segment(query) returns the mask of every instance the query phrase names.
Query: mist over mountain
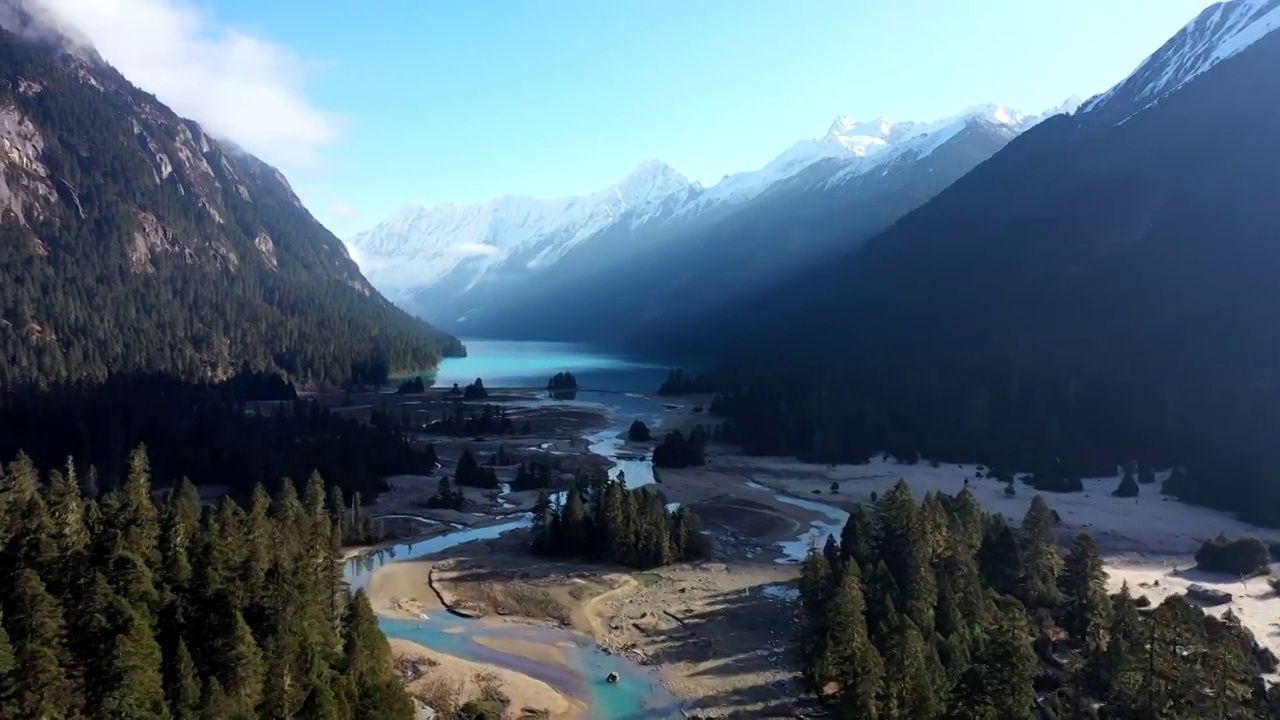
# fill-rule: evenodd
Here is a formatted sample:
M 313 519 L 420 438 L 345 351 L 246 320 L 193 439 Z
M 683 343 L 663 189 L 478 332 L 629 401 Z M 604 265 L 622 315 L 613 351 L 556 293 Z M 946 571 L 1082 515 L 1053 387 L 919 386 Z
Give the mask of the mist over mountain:
M 721 305 L 814 260 L 871 235 L 932 196 L 1046 116 L 1075 108 L 1078 98 L 1043 115 L 1029 116 L 994 105 L 979 105 L 937 122 L 852 121 L 840 115 L 820 138 L 798 142 L 761 169 L 732 175 L 705 189 L 658 160 L 645 161 L 618 184 L 587 196 L 552 200 L 510 196 L 479 205 L 408 206 L 349 241 L 373 283 L 405 307 L 455 331 L 475 336 L 586 340 L 617 344 L 639 328 L 695 307 Z M 733 261 L 735 273 L 721 272 L 726 261 Z

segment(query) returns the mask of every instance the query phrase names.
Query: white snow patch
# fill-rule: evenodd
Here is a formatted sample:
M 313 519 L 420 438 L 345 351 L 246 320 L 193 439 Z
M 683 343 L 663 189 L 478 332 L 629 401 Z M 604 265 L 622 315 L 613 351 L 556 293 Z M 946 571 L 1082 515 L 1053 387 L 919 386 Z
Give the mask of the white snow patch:
M 785 603 L 793 603 L 798 602 L 800 595 L 798 588 L 787 584 L 764 585 L 759 589 L 763 596 Z

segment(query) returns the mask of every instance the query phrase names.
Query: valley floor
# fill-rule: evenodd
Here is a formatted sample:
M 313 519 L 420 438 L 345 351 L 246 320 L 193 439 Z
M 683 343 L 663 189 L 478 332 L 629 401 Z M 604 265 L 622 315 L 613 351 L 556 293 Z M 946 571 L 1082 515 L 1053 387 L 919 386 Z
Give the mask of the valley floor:
M 685 703 L 685 711 L 703 717 L 790 718 L 797 709 L 788 698 L 800 697 L 793 642 L 794 604 L 800 560 L 810 540 L 821 544 L 829 533 L 838 533 L 851 507 L 887 490 L 902 477 L 919 496 L 931 490 L 953 494 L 968 486 L 985 508 L 1019 522 L 1035 492 L 1021 484 L 1015 497 L 1005 496 L 1003 483 L 981 477 L 981 466 L 898 464 L 881 458 L 866 465 L 811 465 L 788 459 L 748 457 L 723 447 L 712 447 L 704 468 L 659 471 L 658 491 L 697 512 L 714 546 L 711 560 L 642 572 L 537 558 L 528 551 L 529 532 L 516 530 L 491 540 L 460 545 L 426 559 L 385 565 L 374 573 L 367 588 L 377 613 L 407 619 L 445 611 L 443 600 L 488 624 L 531 623 L 572 628 L 607 650 L 653 667 L 664 686 Z M 1139 498 L 1113 498 L 1119 477 L 1085 481 L 1085 493 L 1045 495 L 1060 517 L 1060 539 L 1065 543 L 1082 530 L 1093 534 L 1104 554 L 1113 590 L 1127 581 L 1135 595 L 1147 595 L 1154 603 L 1194 582 L 1222 587 L 1237 596 L 1231 605 L 1207 610 L 1220 614 L 1229 606 L 1262 643 L 1280 654 L 1280 600 L 1262 578 L 1247 582 L 1188 571 L 1201 541 L 1222 532 L 1232 537 L 1252 535 L 1267 541 L 1280 540 L 1280 532 L 1253 527 L 1224 514 L 1184 504 L 1158 493 L 1158 485 L 1143 485 Z M 581 435 L 604 424 L 602 417 L 593 429 L 588 422 L 564 432 L 503 441 L 508 449 L 519 446 L 522 454 L 562 460 L 566 464 L 601 461 L 589 455 Z M 537 493 L 479 497 L 489 503 L 481 514 L 414 511 L 461 525 L 488 524 L 495 515 L 521 513 L 531 507 Z M 545 694 L 545 683 L 524 678 L 544 688 L 524 690 L 513 680 L 510 687 L 528 703 L 571 718 L 576 699 Z M 555 648 L 515 641 L 499 649 L 538 662 L 555 662 Z M 691 412 L 692 402 L 667 411 L 661 430 L 687 429 L 706 417 Z M 435 489 L 435 478 L 397 478 L 394 500 L 402 509 L 411 493 Z M 649 453 L 651 443 L 634 446 L 636 453 Z

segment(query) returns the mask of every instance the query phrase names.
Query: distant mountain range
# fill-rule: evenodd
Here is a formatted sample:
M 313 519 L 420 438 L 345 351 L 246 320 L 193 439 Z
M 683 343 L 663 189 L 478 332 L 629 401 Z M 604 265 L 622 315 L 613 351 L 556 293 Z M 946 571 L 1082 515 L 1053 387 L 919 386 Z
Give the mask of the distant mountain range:
M 683 310 L 687 304 L 726 303 L 799 264 L 878 231 L 976 166 L 1013 138 L 1046 117 L 1074 110 L 1081 101 L 1074 97 L 1060 107 L 1034 117 L 993 105 L 981 105 L 934 123 L 894 122 L 884 118 L 858 123 L 840 115 L 818 139 L 800 141 L 759 170 L 730 175 L 707 189 L 657 160 L 645 161 L 618 184 L 587 196 L 550 200 L 512 195 L 479 205 L 405 206 L 372 229 L 347 240 L 372 283 L 403 306 L 448 328 L 474 335 L 617 341 L 631 328 Z M 735 273 L 723 273 L 723 262 L 733 259 Z
M 1042 122 L 878 235 L 731 305 L 649 330 L 633 341 L 642 348 L 728 359 L 772 377 L 752 377 L 753 396 L 742 402 L 733 424 L 758 450 L 847 459 L 850 446 L 867 451 L 889 446 L 948 459 L 968 458 L 1045 468 L 1106 469 L 1135 456 L 1160 467 L 1186 467 L 1188 478 L 1163 487 L 1183 500 L 1234 510 L 1256 522 L 1278 523 L 1280 431 L 1280 177 L 1280 0 L 1236 0 L 1207 8 L 1115 88 L 1085 103 L 1076 113 Z
M 1234 0 L 1208 7 L 1113 88 L 1081 104 L 1076 112 L 1040 123 L 869 242 L 842 244 L 840 251 L 804 268 L 799 277 L 781 278 L 766 291 L 717 312 L 697 313 L 684 324 L 682 340 L 697 346 L 705 328 L 736 329 L 750 336 L 759 328 L 806 330 L 794 321 L 834 307 L 848 313 L 837 325 L 812 325 L 813 341 L 827 343 L 834 329 L 877 323 L 932 339 L 1015 315 L 1038 329 L 1061 328 L 1062 320 L 1087 306 L 1099 313 L 1082 322 L 1090 333 L 1105 327 L 1135 335 L 1158 324 L 1191 322 L 1174 311 L 1180 308 L 1204 320 L 1209 308 L 1252 289 L 1268 300 L 1221 312 L 1217 327 L 1234 328 L 1280 304 L 1271 282 L 1255 287 L 1257 268 L 1271 268 L 1272 236 L 1280 221 L 1272 198 L 1280 189 L 1274 169 L 1280 159 L 1280 65 L 1266 65 L 1280 49 L 1280 0 Z M 662 344 L 681 334 L 667 326 L 647 328 L 645 343 Z M 1054 301 L 1078 306 L 1032 308 L 1056 291 Z M 928 332 L 913 322 L 935 319 Z M 907 307 L 914 308 L 911 323 L 901 317 Z M 1224 118 L 1237 118 L 1224 133 Z

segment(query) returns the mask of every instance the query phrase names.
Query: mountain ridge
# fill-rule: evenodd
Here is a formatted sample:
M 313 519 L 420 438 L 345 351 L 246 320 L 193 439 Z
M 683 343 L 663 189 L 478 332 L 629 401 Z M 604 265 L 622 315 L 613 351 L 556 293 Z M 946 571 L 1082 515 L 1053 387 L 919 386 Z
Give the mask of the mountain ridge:
M 98 379 L 122 372 L 168 370 L 189 379 L 220 379 L 244 368 L 282 372 L 305 387 L 383 378 L 389 371 L 434 366 L 443 352 L 463 352 L 457 340 L 394 307 L 368 283 L 342 243 L 307 211 L 280 171 L 236 147 L 211 138 L 196 122 L 181 118 L 99 58 L 40 25 L 36 31 L 20 5 L 6 1 L 6 21 L 18 23 L 19 36 L 0 28 L 0 278 L 0 385 Z
M 547 200 L 526 196 L 506 196 L 484 203 L 404 206 L 373 228 L 346 240 L 375 286 L 408 308 L 448 308 L 432 319 L 458 329 L 478 311 L 490 308 L 509 288 L 497 286 L 501 280 L 527 284 L 533 281 L 521 275 L 536 273 L 574 253 L 575 248 L 589 240 L 593 255 L 608 265 L 635 253 L 635 246 L 652 245 L 654 252 L 675 242 L 662 239 L 682 235 L 685 224 L 701 225 L 730 214 L 788 183 L 794 184 L 827 168 L 827 175 L 809 183 L 817 193 L 903 159 L 921 160 L 975 123 L 983 122 L 1007 140 L 1042 119 L 987 103 L 931 123 L 895 122 L 883 117 L 860 123 L 839 115 L 822 137 L 797 142 L 761 169 L 730 175 L 709 188 L 689 180 L 661 161 L 647 160 L 620 182 L 589 195 Z M 648 203 L 616 202 L 613 189 L 627 185 L 644 171 L 667 179 L 666 184 L 649 184 Z M 502 224 L 513 206 L 520 210 L 516 224 Z M 1050 112 L 1073 109 L 1079 100 L 1074 98 Z M 601 248 L 610 236 L 615 248 Z

